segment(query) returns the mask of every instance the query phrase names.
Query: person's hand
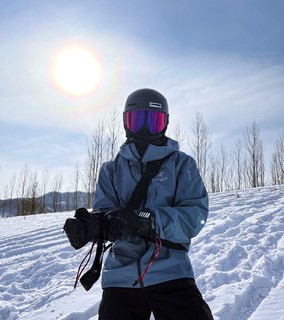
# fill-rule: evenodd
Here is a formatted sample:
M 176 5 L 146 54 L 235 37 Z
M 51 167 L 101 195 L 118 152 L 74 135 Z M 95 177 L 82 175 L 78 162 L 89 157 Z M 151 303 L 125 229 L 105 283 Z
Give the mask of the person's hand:
M 150 209 L 145 208 L 140 210 L 136 210 L 118 209 L 107 212 L 103 217 L 103 233 L 104 239 L 112 242 L 116 240 L 122 233 L 131 234 L 145 238 L 153 238 L 155 235 L 155 219 L 154 215 Z
M 63 228 L 67 236 L 72 247 L 79 249 L 86 245 L 90 241 L 97 239 L 102 235 L 102 220 L 100 214 L 93 214 L 89 212 L 86 208 L 78 208 L 75 212 L 74 218 L 68 218 L 65 223 Z

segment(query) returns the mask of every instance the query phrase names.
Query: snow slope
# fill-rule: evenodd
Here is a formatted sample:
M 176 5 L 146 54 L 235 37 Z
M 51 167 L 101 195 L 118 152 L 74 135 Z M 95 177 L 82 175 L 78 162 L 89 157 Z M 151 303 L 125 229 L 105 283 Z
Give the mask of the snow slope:
M 205 227 L 193 242 L 190 254 L 199 288 L 210 306 L 216 320 L 284 320 L 284 280 L 283 276 L 284 262 L 284 185 L 259 188 L 210 195 L 210 215 Z M 73 285 L 78 265 L 89 248 L 76 251 L 71 247 L 62 231 L 63 221 L 73 213 L 66 212 L 41 215 L 0 219 L 0 320 L 13 320 L 17 319 L 32 320 L 44 319 L 77 320 L 97 319 L 97 314 L 101 293 L 99 282 L 87 293 L 80 285 L 75 291 Z

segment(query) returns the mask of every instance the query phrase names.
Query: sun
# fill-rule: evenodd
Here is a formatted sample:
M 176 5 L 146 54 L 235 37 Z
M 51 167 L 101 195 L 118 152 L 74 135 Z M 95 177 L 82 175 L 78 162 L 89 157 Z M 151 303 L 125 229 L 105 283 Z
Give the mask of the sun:
M 64 49 L 57 54 L 54 59 L 52 65 L 52 78 L 58 88 L 64 92 L 73 96 L 84 96 L 91 93 L 98 85 L 101 79 L 101 67 L 94 53 L 86 48 L 78 46 L 72 46 Z

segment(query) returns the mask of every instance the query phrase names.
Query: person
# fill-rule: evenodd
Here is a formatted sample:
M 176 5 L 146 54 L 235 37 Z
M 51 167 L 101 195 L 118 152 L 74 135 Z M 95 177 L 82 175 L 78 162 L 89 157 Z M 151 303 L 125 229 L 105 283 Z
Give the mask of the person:
M 128 96 L 123 113 L 123 121 L 127 139 L 114 160 L 104 163 L 101 168 L 96 188 L 93 209 L 89 219 L 79 221 L 85 238 L 79 247 L 94 239 L 102 236 L 104 240 L 113 242 L 104 263 L 101 282 L 103 291 L 99 311 L 99 320 L 149 320 L 152 312 L 156 320 L 186 319 L 195 320 L 206 320 L 213 319 L 211 311 L 195 283 L 193 270 L 188 253 L 192 238 L 198 235 L 205 224 L 208 216 L 208 195 L 194 159 L 179 150 L 178 143 L 165 135 L 169 121 L 168 101 L 160 92 L 147 88 L 134 91 Z M 128 208 L 128 203 L 135 187 L 145 171 L 148 162 L 164 159 L 158 174 L 152 178 L 142 205 L 136 210 Z M 69 233 L 69 240 L 73 237 Z

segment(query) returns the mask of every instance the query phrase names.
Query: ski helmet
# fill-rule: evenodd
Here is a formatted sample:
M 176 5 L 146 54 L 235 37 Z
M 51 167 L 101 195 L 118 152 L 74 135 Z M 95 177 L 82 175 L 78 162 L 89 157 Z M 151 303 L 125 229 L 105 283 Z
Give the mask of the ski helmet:
M 162 94 L 155 90 L 146 88 L 135 91 L 129 95 L 126 101 L 124 111 L 124 127 L 126 131 L 126 135 L 129 141 L 150 144 L 150 143 L 158 145 L 164 142 L 165 134 L 167 128 L 169 113 L 167 100 Z M 137 123 L 132 125 L 132 131 L 130 127 L 134 118 L 136 119 Z M 157 128 L 149 127 L 149 125 L 154 126 L 158 126 Z M 157 118 L 162 121 L 157 121 Z M 132 113 L 131 111 L 137 111 Z
M 168 106 L 167 100 L 166 99 L 162 94 L 155 90 L 147 88 L 143 89 L 140 89 L 135 91 L 129 95 L 126 101 L 124 111 L 125 112 L 129 110 L 139 109 L 150 110 L 155 110 L 164 112 L 167 116 L 169 115 Z

